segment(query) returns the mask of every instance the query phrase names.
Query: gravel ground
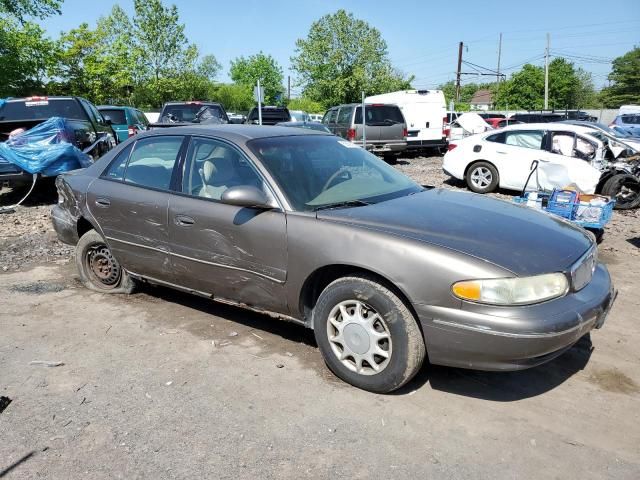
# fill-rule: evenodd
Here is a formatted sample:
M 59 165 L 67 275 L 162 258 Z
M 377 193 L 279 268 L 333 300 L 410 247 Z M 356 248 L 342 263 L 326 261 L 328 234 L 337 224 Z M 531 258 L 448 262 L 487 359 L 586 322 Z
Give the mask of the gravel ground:
M 588 335 L 562 356 L 540 367 L 520 372 L 480 372 L 427 365 L 407 386 L 391 395 L 377 395 L 358 390 L 336 379 L 324 366 L 311 332 L 297 325 L 163 288 L 146 287 L 134 295 L 103 295 L 80 286 L 69 249 L 54 239 L 47 215 L 56 195 L 46 187 L 13 214 L 0 214 L 0 269 L 0 333 L 0 477 L 10 479 L 214 478 L 225 479 L 338 478 L 387 479 L 445 478 L 449 479 L 640 479 L 640 335 L 637 319 L 640 277 L 638 213 L 615 213 L 601 246 L 601 258 L 609 268 L 620 294 L 604 327 Z M 441 157 L 402 160 L 397 166 L 421 183 L 459 189 L 447 182 L 440 169 Z M 0 206 L 8 199 L 0 195 Z

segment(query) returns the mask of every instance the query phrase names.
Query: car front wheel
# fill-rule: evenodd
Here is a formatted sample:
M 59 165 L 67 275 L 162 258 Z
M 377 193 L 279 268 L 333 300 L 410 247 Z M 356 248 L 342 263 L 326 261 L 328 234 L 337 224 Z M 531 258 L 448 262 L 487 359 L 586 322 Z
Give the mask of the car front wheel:
M 497 188 L 499 179 L 497 169 L 490 163 L 481 161 L 473 164 L 468 170 L 466 176 L 466 182 L 468 187 L 473 191 L 477 193 L 488 193 L 493 191 Z
M 76 246 L 75 259 L 81 281 L 86 288 L 103 293 L 131 293 L 134 288 L 134 281 L 121 266 L 100 234 L 94 230 L 90 230 L 81 237 Z
M 390 392 L 406 384 L 419 370 L 426 355 L 425 345 L 416 320 L 403 301 L 391 290 L 374 279 L 366 276 L 353 276 L 338 279 L 327 286 L 320 296 L 313 312 L 315 338 L 327 365 L 334 374 L 343 380 L 359 388 L 378 393 Z
M 616 203 L 614 208 L 622 210 L 631 209 L 640 206 L 640 181 L 636 176 L 628 174 L 615 174 L 605 182 L 602 189 L 602 193 L 615 199 Z

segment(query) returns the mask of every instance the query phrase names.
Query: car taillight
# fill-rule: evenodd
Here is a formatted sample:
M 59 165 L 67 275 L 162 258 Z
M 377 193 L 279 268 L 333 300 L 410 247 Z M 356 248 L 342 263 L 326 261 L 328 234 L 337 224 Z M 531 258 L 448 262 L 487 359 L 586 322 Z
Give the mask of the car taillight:
M 347 139 L 351 141 L 352 141 L 355 139 L 356 135 L 356 130 L 353 128 L 351 128 L 347 130 Z
M 449 137 L 450 135 L 450 129 L 448 128 L 443 128 L 443 129 L 442 133 L 443 137 Z
M 408 129 L 405 127 L 403 130 L 403 137 L 405 137 L 405 139 L 408 135 Z
M 451 151 L 457 147 L 457 144 L 455 144 L 449 143 L 446 150 Z
M 132 125 L 129 125 L 128 128 L 128 136 L 130 137 L 135 135 L 136 133 L 137 135 L 137 130 L 136 126 Z
M 449 128 L 447 128 L 448 126 L 448 119 L 445 115 L 445 117 L 443 117 L 442 132 L 442 136 L 444 137 L 448 137 L 450 132 Z

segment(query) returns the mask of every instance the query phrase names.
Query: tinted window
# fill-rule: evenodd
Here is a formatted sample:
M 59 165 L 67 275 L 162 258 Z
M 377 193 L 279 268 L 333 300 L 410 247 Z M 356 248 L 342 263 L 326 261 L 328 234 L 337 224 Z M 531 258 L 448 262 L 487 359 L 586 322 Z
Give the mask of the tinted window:
M 38 119 L 45 119 L 55 116 L 72 119 L 88 120 L 88 118 L 76 100 L 70 99 L 48 99 L 42 100 L 9 101 L 0 108 L 0 121 Z
M 124 174 L 129 156 L 133 147 L 133 143 L 131 143 L 121 151 L 111 163 L 107 169 L 102 176 L 110 179 L 123 180 Z
M 504 143 L 508 145 L 534 149 L 542 149 L 542 140 L 544 135 L 542 131 L 512 131 L 510 132 L 504 132 Z
M 621 118 L 623 123 L 628 124 L 640 124 L 640 115 L 623 115 Z
M 100 111 L 104 117 L 109 117 L 114 125 L 126 125 L 127 123 L 126 115 L 124 110 L 116 109 L 100 109 Z
M 192 104 L 186 104 L 166 105 L 163 110 L 162 114 L 161 121 L 166 121 L 171 117 L 172 120 L 178 122 L 192 122 L 197 119 L 197 114 L 202 110 L 208 114 L 227 120 L 223 110 L 219 105 L 205 105 L 198 103 L 194 103 Z
M 404 123 L 405 121 L 400 109 L 396 106 L 384 105 L 385 106 L 365 105 L 366 125 L 389 125 L 397 123 Z M 362 118 L 361 107 L 357 107 L 355 116 L 354 123 L 358 124 L 362 124 Z
M 332 109 L 334 110 L 331 110 L 325 114 L 325 118 L 323 120 L 324 123 L 335 123 L 335 122 L 337 115 L 337 109 Z
M 499 133 L 491 135 L 487 137 L 486 138 L 487 141 L 499 143 L 504 143 L 505 141 L 505 136 L 504 132 L 500 133 Z
M 217 200 L 221 199 L 222 194 L 230 187 L 248 185 L 263 188 L 263 182 L 250 164 L 236 149 L 225 143 L 216 140 L 194 137 L 191 142 L 187 154 L 187 159 L 182 182 L 182 192 L 190 195 Z
M 268 108 L 262 107 L 262 119 L 263 123 L 274 124 L 280 122 L 287 122 L 291 120 L 291 118 L 288 109 L 282 108 Z M 259 121 L 258 108 L 253 108 L 248 117 L 248 122 L 255 122 Z
M 247 142 L 250 148 L 272 175 L 296 210 L 312 210 L 322 206 L 340 202 L 359 200 L 370 202 L 378 202 L 420 191 L 421 187 L 395 169 L 365 150 L 335 136 L 313 135 L 261 138 Z
M 130 183 L 160 189 L 169 190 L 173 168 L 183 140 L 182 136 L 163 136 L 146 138 L 136 142 L 124 174 L 124 181 Z
M 137 116 L 138 120 L 138 123 L 145 125 L 145 126 L 149 124 L 149 122 L 145 115 L 142 111 L 136 110 L 135 112 Z
M 354 108 L 350 107 L 342 107 L 339 111 L 337 119 L 337 123 L 342 124 L 349 124 L 351 119 L 351 114 Z

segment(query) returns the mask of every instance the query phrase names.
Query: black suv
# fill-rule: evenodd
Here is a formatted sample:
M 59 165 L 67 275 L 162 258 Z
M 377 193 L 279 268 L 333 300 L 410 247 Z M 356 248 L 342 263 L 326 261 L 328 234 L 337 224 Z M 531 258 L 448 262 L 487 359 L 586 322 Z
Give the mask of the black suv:
M 287 122 L 291 121 L 291 116 L 289 111 L 286 107 L 268 106 L 263 106 L 261 110 L 262 112 L 262 125 L 274 125 L 281 122 Z M 259 120 L 258 107 L 253 107 L 249 113 L 245 122 L 247 124 L 258 124 Z
M 158 122 L 163 124 L 168 123 L 172 124 L 179 123 L 229 123 L 229 119 L 224 108 L 220 103 L 214 102 L 191 101 L 185 102 L 169 102 L 165 103 L 159 116 Z

